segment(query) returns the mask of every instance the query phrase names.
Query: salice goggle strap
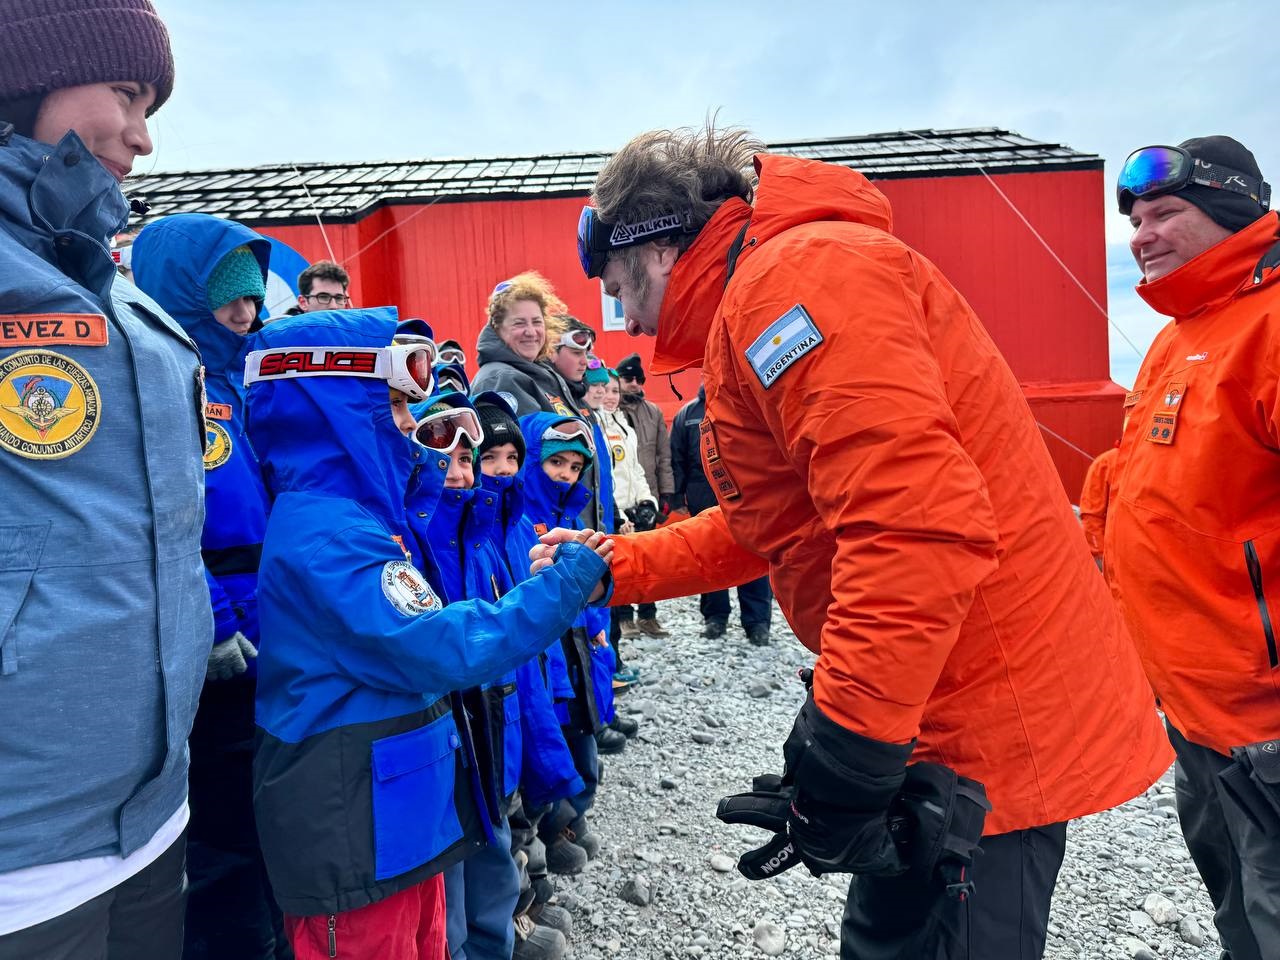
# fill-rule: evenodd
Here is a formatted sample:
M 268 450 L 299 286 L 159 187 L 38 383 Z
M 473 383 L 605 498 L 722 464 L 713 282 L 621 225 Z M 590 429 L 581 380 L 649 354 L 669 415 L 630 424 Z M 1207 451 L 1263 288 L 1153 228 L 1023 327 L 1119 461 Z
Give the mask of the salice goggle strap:
M 588 449 L 594 453 L 595 449 L 591 430 L 584 422 L 576 421 L 569 421 L 546 428 L 543 432 L 541 437 L 542 441 L 553 440 L 568 442 L 581 439 L 586 443 Z
M 414 342 L 396 343 L 384 348 L 340 346 L 304 346 L 275 348 L 250 352 L 246 358 L 244 381 L 246 388 L 257 382 L 320 376 L 350 376 L 381 380 L 415 400 L 424 400 L 433 393 L 432 361 L 434 357 L 434 345 L 425 338 L 415 338 Z
M 667 237 L 698 232 L 691 222 L 691 211 L 665 213 L 640 221 L 610 223 L 600 219 L 593 207 L 585 206 L 580 215 L 577 238 L 580 263 L 588 278 L 596 278 L 602 275 L 610 253 L 615 250 Z
M 589 350 L 594 344 L 594 335 L 589 331 L 578 329 L 571 329 L 563 332 L 556 346 L 582 350 Z
M 468 407 L 456 407 L 429 414 L 420 421 L 414 431 L 413 438 L 421 445 L 437 452 L 446 453 L 453 451 L 464 437 L 469 440 L 473 448 L 480 445 L 484 435 L 475 410 Z
M 1184 148 L 1153 144 L 1136 150 L 1126 159 L 1117 182 L 1117 200 L 1122 212 L 1129 213 L 1135 200 L 1173 193 L 1193 184 L 1231 191 L 1248 197 L 1256 202 L 1265 210 L 1269 209 L 1271 186 L 1263 180 L 1228 167 L 1193 158 Z

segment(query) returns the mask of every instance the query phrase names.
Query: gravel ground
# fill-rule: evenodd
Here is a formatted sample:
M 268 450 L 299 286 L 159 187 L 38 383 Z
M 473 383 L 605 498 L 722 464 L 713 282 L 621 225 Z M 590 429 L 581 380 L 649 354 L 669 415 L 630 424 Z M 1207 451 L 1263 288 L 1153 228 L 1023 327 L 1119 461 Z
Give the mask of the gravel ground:
M 748 883 L 734 869 L 737 852 L 760 843 L 761 831 L 722 824 L 713 817 L 718 798 L 748 788 L 752 775 L 780 770 L 780 746 L 804 697 L 795 671 L 811 661 L 775 609 L 773 646 L 751 648 L 734 622 L 723 640 L 703 640 L 696 598 L 660 604 L 660 620 L 674 635 L 667 642 L 642 638 L 623 650 L 628 662 L 640 670 L 643 681 L 618 698 L 619 709 L 641 720 L 641 732 L 621 755 L 603 758 L 603 780 L 590 822 L 603 841 L 602 853 L 579 877 L 558 879 L 558 900 L 574 913 L 573 954 L 576 959 L 762 956 L 824 957 L 838 955 L 838 935 L 847 877 L 814 878 L 798 867 L 769 882 Z M 1219 956 L 1211 906 L 1183 844 L 1173 809 L 1172 772 L 1145 794 L 1116 809 L 1073 824 L 1055 898 L 1046 958 L 1169 958 L 1213 960 Z

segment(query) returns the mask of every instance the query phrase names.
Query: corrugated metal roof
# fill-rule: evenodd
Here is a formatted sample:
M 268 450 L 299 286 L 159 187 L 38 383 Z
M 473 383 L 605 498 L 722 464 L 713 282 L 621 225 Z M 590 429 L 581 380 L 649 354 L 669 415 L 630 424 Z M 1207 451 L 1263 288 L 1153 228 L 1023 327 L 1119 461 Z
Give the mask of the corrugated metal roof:
M 148 219 L 179 212 L 201 212 L 232 216 L 250 223 L 293 222 L 321 217 L 326 220 L 354 221 L 384 203 L 529 197 L 586 193 L 609 155 L 603 152 L 492 158 L 457 158 L 348 164 L 305 163 L 238 169 L 161 173 L 129 178 L 125 191 L 152 204 Z M 1043 169 L 1100 168 L 1101 158 L 1057 144 L 1039 142 L 999 128 L 906 131 L 771 144 L 770 151 L 847 165 L 874 179 L 976 174 L 981 170 L 1004 173 Z

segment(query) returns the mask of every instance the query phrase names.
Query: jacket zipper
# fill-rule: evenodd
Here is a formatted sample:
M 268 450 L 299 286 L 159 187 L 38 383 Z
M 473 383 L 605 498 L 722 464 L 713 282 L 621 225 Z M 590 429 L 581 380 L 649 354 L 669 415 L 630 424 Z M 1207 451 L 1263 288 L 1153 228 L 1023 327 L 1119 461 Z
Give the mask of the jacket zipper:
M 1263 589 L 1261 566 L 1253 541 L 1244 542 L 1245 557 L 1249 575 L 1260 614 L 1268 652 L 1270 667 L 1275 670 L 1280 663 L 1273 626 Z
M 336 930 L 336 915 L 329 915 L 327 919 L 329 958 L 335 958 L 339 955 L 337 953 Z

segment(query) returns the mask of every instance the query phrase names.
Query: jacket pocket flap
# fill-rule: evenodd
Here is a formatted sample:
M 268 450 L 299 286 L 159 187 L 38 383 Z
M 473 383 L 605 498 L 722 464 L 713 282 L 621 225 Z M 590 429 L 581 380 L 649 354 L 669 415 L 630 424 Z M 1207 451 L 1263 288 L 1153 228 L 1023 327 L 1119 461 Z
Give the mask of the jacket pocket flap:
M 1280 785 L 1280 740 L 1270 740 L 1248 745 L 1245 749 L 1254 777 L 1268 785 Z
M 41 523 L 0 525 L 0 572 L 9 571 L 33 571 L 39 566 L 47 537 L 51 527 L 50 520 Z
M 375 776 L 380 782 L 404 775 L 439 761 L 460 748 L 461 742 L 452 716 L 444 716 L 430 725 L 377 741 L 373 743 L 373 768 Z

